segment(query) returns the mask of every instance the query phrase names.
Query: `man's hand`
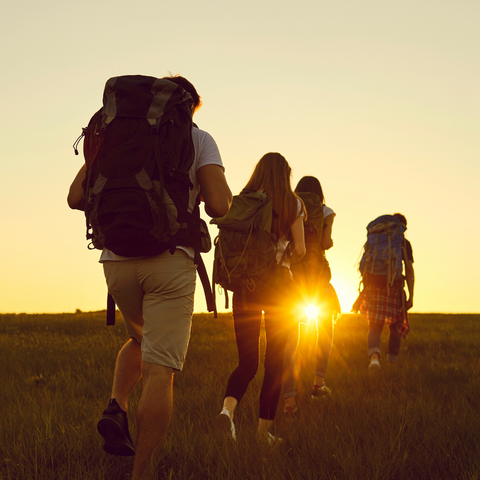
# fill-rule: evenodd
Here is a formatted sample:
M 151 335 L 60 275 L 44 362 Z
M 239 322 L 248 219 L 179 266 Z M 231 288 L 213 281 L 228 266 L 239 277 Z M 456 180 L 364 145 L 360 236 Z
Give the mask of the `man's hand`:
M 413 299 L 411 298 L 410 297 L 406 303 L 406 309 L 409 310 L 413 307 Z

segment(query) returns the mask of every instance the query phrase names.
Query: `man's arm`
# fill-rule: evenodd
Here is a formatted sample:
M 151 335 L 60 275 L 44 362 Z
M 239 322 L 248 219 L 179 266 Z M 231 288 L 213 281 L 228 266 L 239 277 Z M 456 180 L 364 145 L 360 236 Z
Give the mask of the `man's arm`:
M 201 198 L 205 203 L 205 210 L 208 215 L 213 218 L 221 217 L 227 214 L 231 206 L 233 195 L 227 183 L 222 167 L 214 164 L 210 164 L 202 167 L 197 171 L 197 177 L 200 187 L 200 192 Z
M 413 304 L 414 290 L 414 272 L 413 263 L 410 259 L 405 261 L 406 281 L 409 294 L 409 298 L 406 305 L 407 310 L 411 308 L 412 308 Z
M 67 197 L 67 201 L 70 208 L 79 210 L 84 211 L 85 207 L 85 203 L 84 192 L 82 184 L 85 178 L 86 167 L 85 163 L 79 171 L 76 176 L 70 187 L 70 189 Z

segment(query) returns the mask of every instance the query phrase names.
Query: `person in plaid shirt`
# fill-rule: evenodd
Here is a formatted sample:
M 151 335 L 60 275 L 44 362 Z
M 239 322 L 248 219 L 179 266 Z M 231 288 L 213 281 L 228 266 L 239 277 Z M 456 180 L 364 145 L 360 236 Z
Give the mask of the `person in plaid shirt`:
M 406 337 L 410 330 L 407 311 L 413 306 L 414 286 L 413 252 L 410 242 L 405 238 L 401 256 L 405 266 L 405 276 L 400 278 L 387 288 L 387 280 L 386 275 L 371 275 L 367 273 L 363 278 L 364 288 L 351 310 L 358 312 L 369 322 L 368 345 L 368 353 L 370 361 L 369 370 L 378 370 L 380 366 L 380 342 L 383 325 L 389 325 L 390 332 L 388 345 L 387 362 L 397 363 L 402 339 Z M 393 214 L 406 226 L 408 221 L 402 214 Z M 406 280 L 409 297 L 407 301 L 404 286 Z

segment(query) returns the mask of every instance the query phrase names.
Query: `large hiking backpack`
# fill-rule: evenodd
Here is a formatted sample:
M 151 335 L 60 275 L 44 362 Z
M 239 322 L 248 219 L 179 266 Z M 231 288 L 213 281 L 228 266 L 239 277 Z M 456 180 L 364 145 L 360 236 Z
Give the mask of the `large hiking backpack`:
M 387 286 L 391 286 L 394 282 L 402 279 L 402 250 L 404 246 L 404 234 L 406 227 L 398 218 L 393 215 L 382 215 L 368 224 L 367 229 L 367 240 L 364 246 L 364 252 L 360 261 L 359 270 L 364 280 L 367 275 L 385 276 Z
M 267 284 L 271 273 L 276 269 L 276 239 L 272 231 L 273 211 L 271 201 L 265 193 L 244 191 L 239 195 L 234 196 L 232 204 L 228 214 L 220 218 L 212 219 L 210 223 L 218 225 L 219 233 L 214 242 L 215 250 L 214 267 L 212 281 L 214 290 L 216 283 L 224 288 L 226 297 L 226 308 L 228 308 L 228 291 L 242 293 L 243 308 L 248 309 L 246 295 L 247 290 L 251 292 L 264 288 Z
M 321 246 L 324 222 L 324 206 L 320 198 L 317 194 L 309 192 L 296 192 L 304 203 L 306 209 L 307 215 L 304 226 L 305 237 L 306 253 L 299 261 L 291 265 L 291 269 L 294 277 L 294 281 L 301 286 L 302 290 L 312 294 L 318 293 L 321 289 L 321 283 L 325 283 L 331 281 L 331 273 L 328 261 Z
M 190 94 L 174 83 L 167 80 L 145 76 L 136 75 L 115 77 L 108 80 L 105 87 L 102 107 L 92 118 L 83 133 L 85 137 L 84 152 L 87 168 L 84 186 L 86 202 L 85 211 L 87 226 L 87 239 L 92 241 L 88 248 L 108 249 L 119 255 L 127 257 L 155 255 L 169 250 L 173 253 L 177 245 L 193 245 L 194 218 L 187 212 L 191 185 L 189 172 L 194 160 L 194 148 L 192 138 L 192 100 Z

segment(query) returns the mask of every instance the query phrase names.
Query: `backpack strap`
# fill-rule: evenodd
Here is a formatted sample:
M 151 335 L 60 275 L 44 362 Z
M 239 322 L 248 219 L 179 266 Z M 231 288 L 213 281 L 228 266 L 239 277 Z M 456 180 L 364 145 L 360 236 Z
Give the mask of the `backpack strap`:
M 190 225 L 191 230 L 190 234 L 193 234 L 194 260 L 195 265 L 199 265 L 201 261 L 200 250 L 200 245 L 201 241 L 200 234 L 200 207 L 199 209 L 200 201 L 200 194 L 198 194 L 196 198 L 194 207 L 190 217 L 191 221 Z
M 162 160 L 161 156 L 160 137 L 157 124 L 155 119 L 148 119 L 151 126 L 151 131 L 153 136 L 154 152 L 158 168 L 159 178 L 159 196 L 160 202 L 163 202 L 164 194 L 164 186 L 163 167 Z M 162 226 L 164 225 L 164 209 L 159 207 L 159 225 Z M 164 139 L 162 137 L 162 142 Z
M 215 319 L 218 318 L 216 307 L 216 290 L 218 271 L 218 265 L 216 261 L 213 262 L 212 279 L 211 288 L 213 299 L 213 304 L 215 305 L 214 316 Z M 229 299 L 228 290 L 224 288 L 223 289 L 225 297 L 225 309 L 228 310 L 229 308 Z M 219 241 L 217 236 L 215 241 Z M 221 288 L 219 284 L 217 288 Z
M 205 265 L 200 254 L 199 256 L 199 262 L 197 265 L 197 271 L 201 280 L 205 295 L 207 306 L 207 310 L 214 313 L 214 318 L 217 318 L 217 313 L 215 300 L 214 295 L 210 286 L 209 280 Z
M 116 304 L 114 299 L 110 293 L 108 293 L 107 300 L 107 307 L 106 324 L 107 326 L 111 326 L 115 325 L 115 314 Z
M 197 271 L 201 280 L 205 296 L 208 312 L 214 312 L 214 318 L 217 318 L 217 312 L 214 292 L 215 290 L 211 288 L 209 279 L 204 262 L 201 256 L 200 250 L 201 244 L 200 219 L 200 211 L 199 207 L 200 201 L 200 193 L 196 198 L 193 210 L 190 216 L 189 229 L 191 234 L 193 234 L 194 260 L 195 265 L 197 265 Z

